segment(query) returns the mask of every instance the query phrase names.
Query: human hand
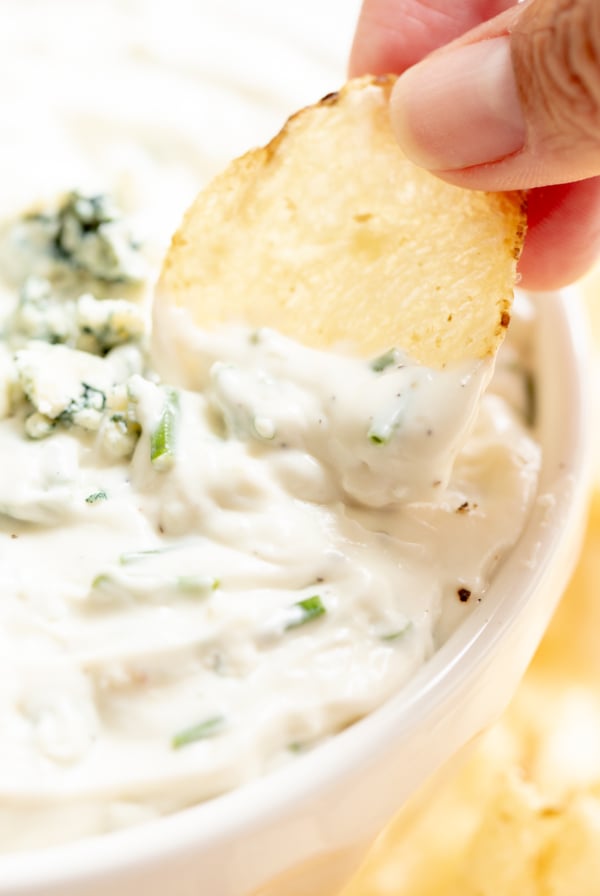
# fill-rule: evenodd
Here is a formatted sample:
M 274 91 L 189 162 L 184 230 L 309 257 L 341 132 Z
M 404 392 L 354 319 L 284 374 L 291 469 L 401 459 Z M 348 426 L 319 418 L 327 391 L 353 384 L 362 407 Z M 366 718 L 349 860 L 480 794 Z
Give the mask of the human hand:
M 528 233 L 519 267 L 523 286 L 533 289 L 555 289 L 577 278 L 595 261 L 600 250 L 600 119 L 600 2 L 596 0 L 533 0 L 517 5 L 509 0 L 364 0 L 350 60 L 350 75 L 401 73 L 391 98 L 391 118 L 400 145 L 409 158 L 448 181 L 470 188 L 493 190 L 529 189 Z

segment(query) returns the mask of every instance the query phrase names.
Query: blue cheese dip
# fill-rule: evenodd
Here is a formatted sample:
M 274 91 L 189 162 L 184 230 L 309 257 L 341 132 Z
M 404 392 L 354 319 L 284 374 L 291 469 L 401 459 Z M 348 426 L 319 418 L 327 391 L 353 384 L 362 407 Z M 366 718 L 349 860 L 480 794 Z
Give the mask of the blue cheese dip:
M 142 299 L 155 271 L 129 223 L 110 197 L 73 192 L 4 222 L 1 241 L 2 341 L 0 349 L 0 725 L 0 849 L 25 849 L 131 825 L 214 796 L 306 751 L 380 705 L 420 667 L 484 595 L 498 564 L 518 538 L 536 493 L 540 452 L 530 433 L 531 384 L 518 343 L 504 347 L 494 382 L 490 362 L 474 362 L 436 372 L 414 364 L 396 346 L 374 360 L 312 350 L 267 329 L 223 328 L 211 333 L 196 331 L 179 311 L 165 312 L 158 332 L 156 363 L 150 358 L 148 316 Z M 516 336 L 526 343 L 531 321 L 516 320 Z M 177 343 L 177 357 L 164 348 Z

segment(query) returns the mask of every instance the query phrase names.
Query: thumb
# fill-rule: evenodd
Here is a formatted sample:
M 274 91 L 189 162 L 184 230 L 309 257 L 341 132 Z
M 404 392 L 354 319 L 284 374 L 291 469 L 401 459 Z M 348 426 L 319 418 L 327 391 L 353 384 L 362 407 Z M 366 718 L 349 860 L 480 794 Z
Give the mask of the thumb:
M 600 3 L 596 0 L 532 0 L 513 8 L 438 51 L 400 76 L 391 99 L 392 122 L 400 144 L 411 160 L 453 182 L 481 189 L 522 189 L 584 179 L 600 173 Z

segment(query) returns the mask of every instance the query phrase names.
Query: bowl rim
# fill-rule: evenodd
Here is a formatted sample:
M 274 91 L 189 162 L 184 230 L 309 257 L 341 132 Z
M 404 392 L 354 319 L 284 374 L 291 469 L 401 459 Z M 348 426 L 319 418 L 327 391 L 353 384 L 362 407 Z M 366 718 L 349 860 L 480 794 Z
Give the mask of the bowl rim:
M 144 865 L 165 863 L 190 850 L 200 853 L 223 839 L 229 840 L 256 826 L 264 826 L 292 810 L 295 803 L 350 775 L 392 740 L 399 745 L 403 736 L 433 713 L 437 707 L 464 686 L 466 676 L 472 676 L 511 627 L 540 585 L 559 549 L 583 517 L 588 498 L 592 451 L 592 423 L 590 409 L 589 344 L 582 304 L 576 288 L 533 296 L 534 304 L 546 303 L 542 336 L 554 343 L 554 353 L 561 352 L 564 360 L 558 381 L 562 406 L 570 409 L 570 426 L 559 429 L 564 469 L 554 483 L 554 501 L 545 510 L 548 523 L 540 534 L 539 521 L 529 519 L 522 536 L 487 592 L 485 603 L 478 605 L 439 649 L 398 692 L 377 709 L 297 760 L 213 799 L 133 827 L 41 849 L 0 855 L 0 893 L 43 892 L 50 886 L 82 884 Z M 512 566 L 526 563 L 534 543 L 539 547 L 535 565 L 525 587 L 512 602 L 495 597 Z

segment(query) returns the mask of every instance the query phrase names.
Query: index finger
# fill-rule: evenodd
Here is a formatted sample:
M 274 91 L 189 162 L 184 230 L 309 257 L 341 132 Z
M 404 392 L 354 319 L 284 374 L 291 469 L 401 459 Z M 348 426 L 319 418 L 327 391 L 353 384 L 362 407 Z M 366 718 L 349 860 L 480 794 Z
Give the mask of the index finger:
M 455 0 L 451 3 L 446 0 L 364 0 L 357 26 L 349 63 L 349 75 L 353 77 L 369 73 L 374 75 L 392 73 L 398 74 L 419 61 L 429 53 L 516 4 L 514 0 Z

